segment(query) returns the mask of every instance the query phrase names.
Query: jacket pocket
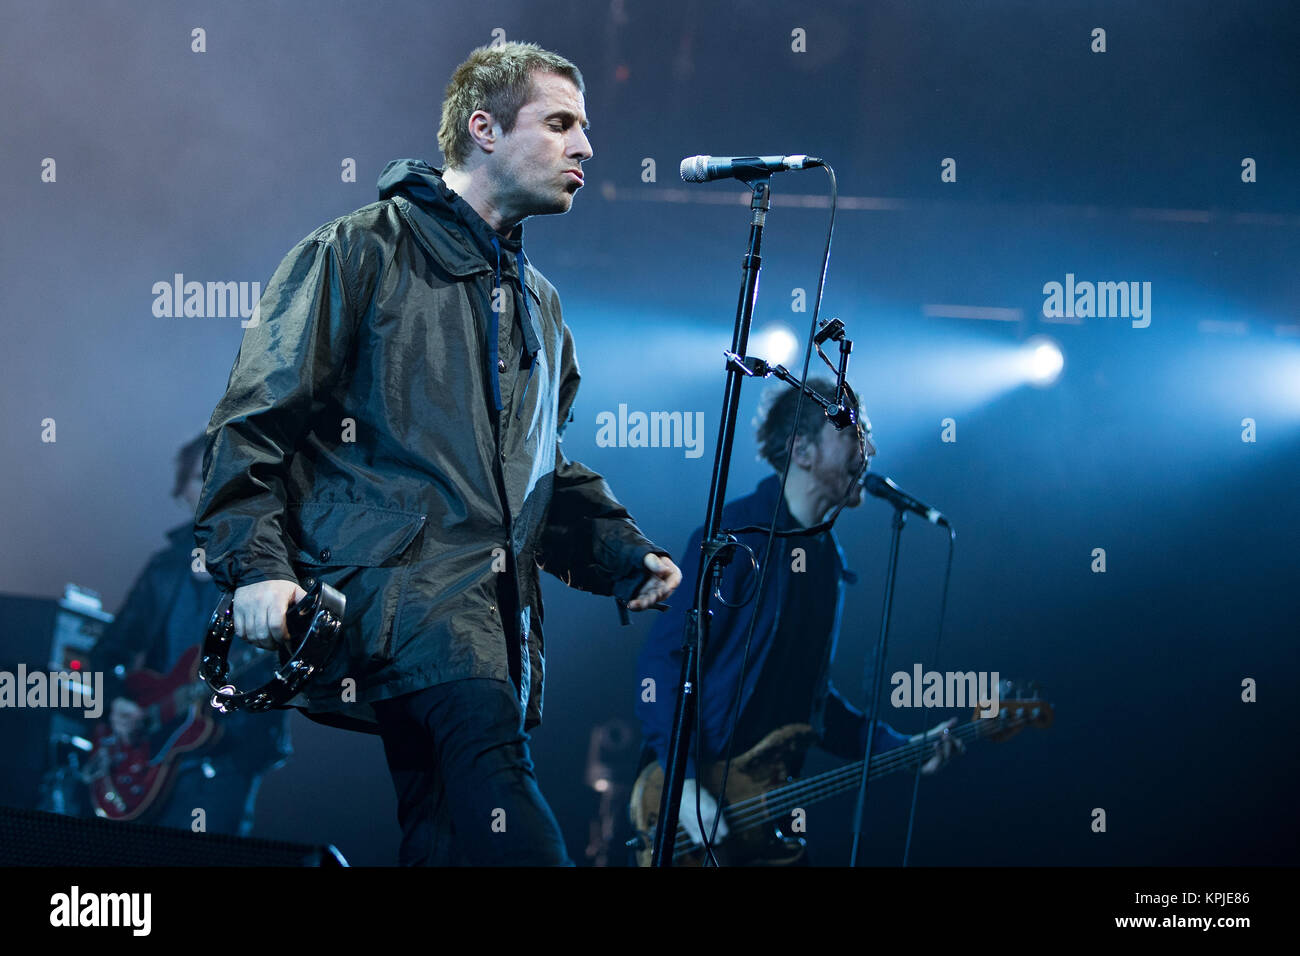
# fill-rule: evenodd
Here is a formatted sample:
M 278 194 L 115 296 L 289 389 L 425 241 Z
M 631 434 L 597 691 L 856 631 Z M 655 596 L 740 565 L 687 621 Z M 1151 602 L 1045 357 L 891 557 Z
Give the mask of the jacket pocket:
M 399 511 L 350 502 L 301 502 L 290 504 L 286 510 L 286 536 L 293 545 L 294 561 L 299 564 L 320 567 L 380 567 L 399 557 L 419 533 L 426 519 L 425 514 Z
M 347 502 L 300 502 L 290 504 L 286 510 L 286 535 L 298 573 L 303 577 L 318 577 L 344 592 L 348 602 L 344 620 L 344 637 L 349 649 L 348 675 L 363 678 L 371 671 L 391 663 L 394 626 L 402 605 L 411 562 L 407 553 L 425 525 L 427 515 Z

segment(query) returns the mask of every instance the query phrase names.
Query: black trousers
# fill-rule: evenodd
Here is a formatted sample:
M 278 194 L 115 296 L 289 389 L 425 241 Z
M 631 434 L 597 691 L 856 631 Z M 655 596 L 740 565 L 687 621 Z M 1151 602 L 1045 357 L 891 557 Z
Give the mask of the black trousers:
M 399 862 L 406 866 L 540 866 L 571 865 L 559 827 L 537 784 L 523 726 L 523 714 L 512 682 L 476 678 L 454 681 L 373 704 L 398 800 L 398 815 L 402 833 Z

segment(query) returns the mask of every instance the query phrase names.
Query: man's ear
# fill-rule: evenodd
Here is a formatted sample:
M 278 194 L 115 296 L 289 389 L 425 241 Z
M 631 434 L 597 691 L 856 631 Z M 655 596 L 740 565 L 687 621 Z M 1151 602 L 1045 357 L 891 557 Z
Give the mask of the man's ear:
M 467 126 L 469 135 L 476 145 L 488 152 L 492 152 L 494 148 L 497 134 L 497 124 L 491 114 L 483 110 L 476 110 L 469 118 Z
M 799 436 L 794 442 L 791 460 L 793 465 L 807 470 L 812 466 L 814 458 L 813 441 L 806 436 Z

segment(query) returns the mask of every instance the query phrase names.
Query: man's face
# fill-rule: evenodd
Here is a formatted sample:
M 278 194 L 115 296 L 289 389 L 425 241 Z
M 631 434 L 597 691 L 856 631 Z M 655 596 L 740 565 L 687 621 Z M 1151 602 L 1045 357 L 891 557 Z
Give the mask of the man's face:
M 862 501 L 863 488 L 859 475 L 864 478 L 870 465 L 870 459 L 878 452 L 870 437 L 870 423 L 864 415 L 856 428 L 836 429 L 830 422 L 825 423 L 812 450 L 813 454 L 809 470 L 816 483 L 825 495 L 836 503 L 847 498 L 846 507 L 857 507 Z
M 494 157 L 497 198 L 502 208 L 521 219 L 529 215 L 563 213 L 571 207 L 574 195 L 583 185 L 581 164 L 594 154 L 585 133 L 587 121 L 583 96 L 569 79 L 552 73 L 533 73 L 533 98 L 520 109 L 513 129 L 510 133 L 499 132 Z

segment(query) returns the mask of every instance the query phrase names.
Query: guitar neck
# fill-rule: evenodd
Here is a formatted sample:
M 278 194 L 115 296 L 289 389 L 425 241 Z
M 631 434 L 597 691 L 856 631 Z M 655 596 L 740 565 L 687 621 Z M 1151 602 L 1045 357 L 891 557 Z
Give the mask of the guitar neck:
M 725 807 L 726 822 L 733 832 L 741 832 L 778 819 L 787 819 L 792 810 L 810 805 L 853 790 L 859 786 L 865 762 L 865 758 L 779 787 L 760 795 Z M 933 755 L 936 738 L 931 737 L 899 746 L 890 750 L 872 755 L 869 776 L 870 781 L 903 770 L 916 770 Z M 974 719 L 954 729 L 950 735 L 964 742 L 977 740 L 995 732 L 1002 733 L 1029 724 L 1029 717 L 1013 717 L 1006 719 Z M 685 834 L 684 829 L 679 831 L 679 840 Z

